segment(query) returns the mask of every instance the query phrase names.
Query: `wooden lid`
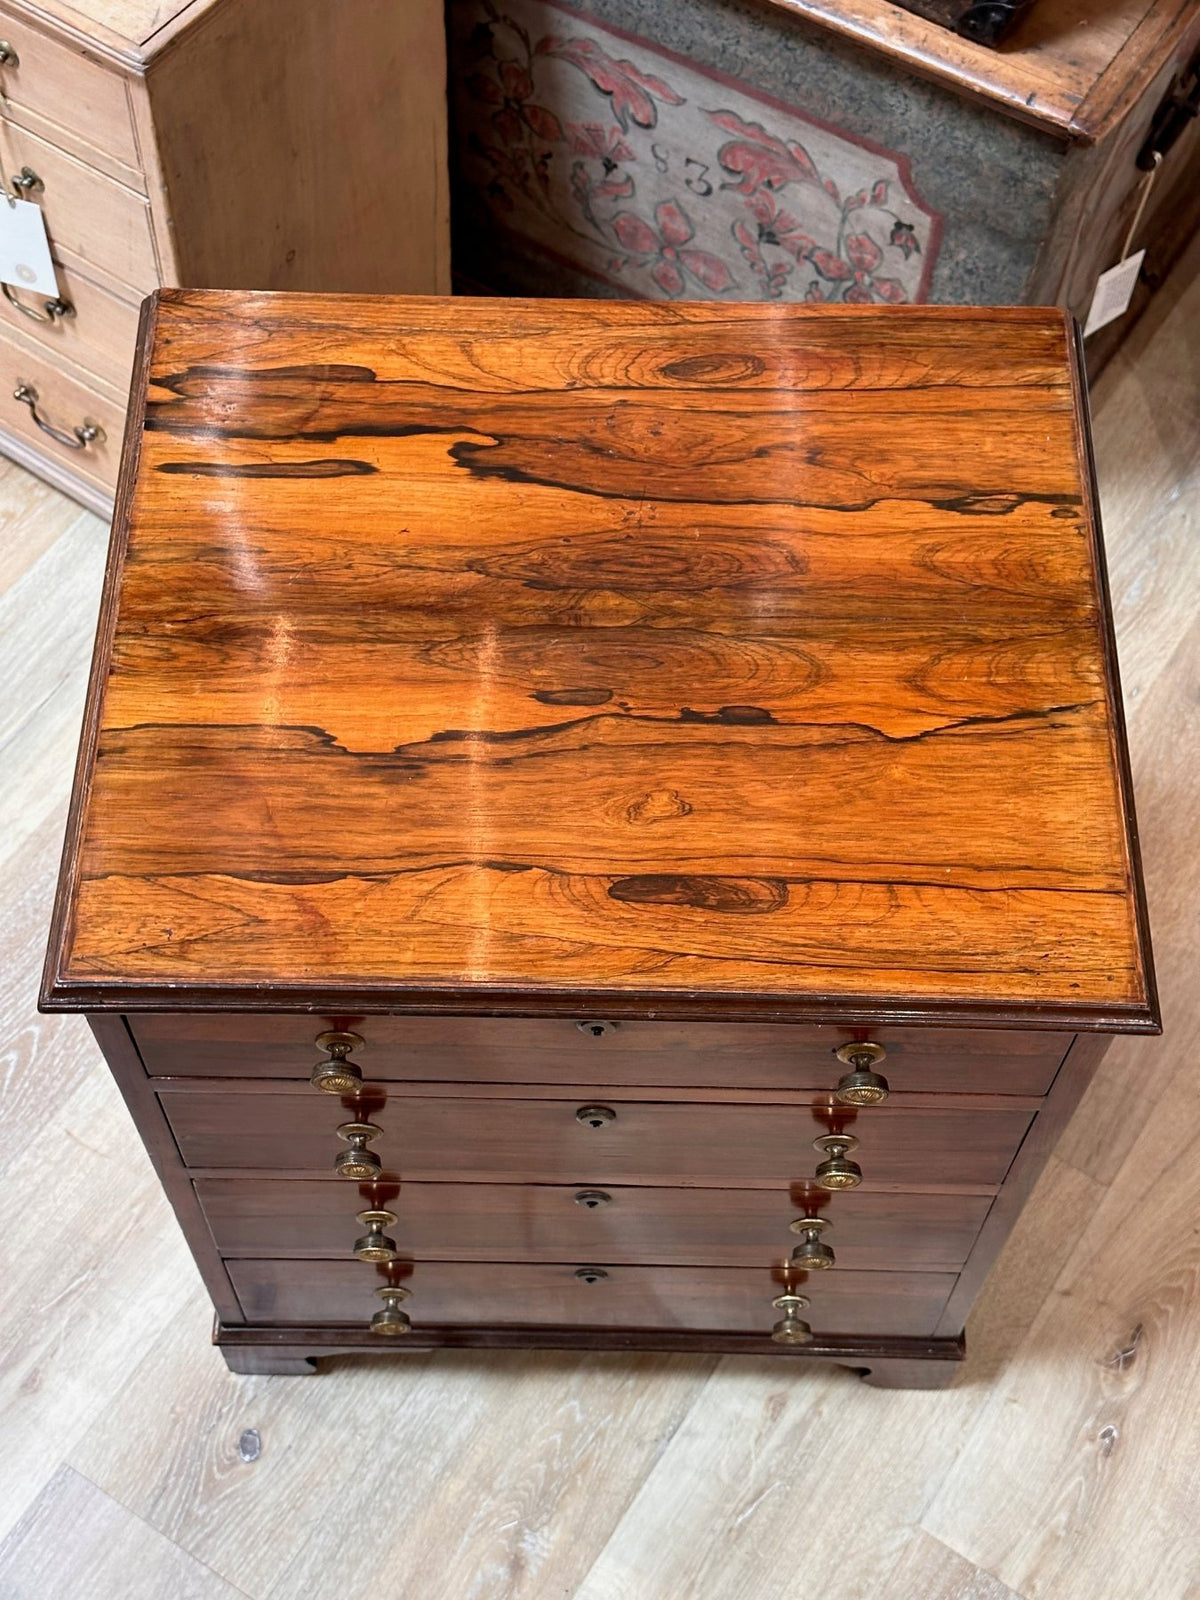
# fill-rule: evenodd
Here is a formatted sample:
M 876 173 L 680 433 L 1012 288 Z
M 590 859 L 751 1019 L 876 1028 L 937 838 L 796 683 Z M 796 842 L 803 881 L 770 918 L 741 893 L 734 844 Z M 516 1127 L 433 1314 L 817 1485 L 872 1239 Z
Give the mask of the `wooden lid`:
M 832 31 L 892 60 L 897 66 L 935 80 L 1057 137 L 1092 142 L 1105 138 L 1134 110 L 1160 73 L 1198 37 L 1198 14 L 1194 0 L 1035 0 L 998 50 L 974 43 L 941 25 L 884 0 L 767 0 L 777 9 Z
M 1151 1029 L 1156 1022 L 1075 355 L 1056 310 L 405 299 L 165 291 L 150 305 L 129 440 L 45 1003 L 53 1008 L 389 1009 L 946 1020 Z

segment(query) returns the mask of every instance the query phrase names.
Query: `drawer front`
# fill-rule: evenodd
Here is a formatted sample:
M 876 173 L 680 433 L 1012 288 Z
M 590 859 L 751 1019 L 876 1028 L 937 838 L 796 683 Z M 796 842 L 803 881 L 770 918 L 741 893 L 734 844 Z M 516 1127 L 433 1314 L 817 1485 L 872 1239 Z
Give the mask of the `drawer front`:
M 125 416 L 122 403 L 63 369 L 4 329 L 0 329 L 0 428 L 35 447 L 40 455 L 80 473 L 108 494 L 113 493 L 120 457 Z M 78 450 L 46 430 L 52 428 L 72 439 L 74 429 L 86 423 L 98 425 L 105 436 Z M 37 416 L 45 426 L 40 427 L 29 406 L 15 399 L 14 390 L 22 385 L 35 393 Z
M 783 1289 L 767 1269 L 610 1266 L 605 1277 L 591 1283 L 576 1276 L 577 1265 L 490 1264 L 434 1262 L 419 1264 L 405 1282 L 413 1294 L 404 1307 L 416 1328 L 426 1325 L 684 1329 L 762 1333 L 766 1337 L 780 1313 L 770 1303 Z M 226 1264 L 248 1322 L 365 1325 L 381 1304 L 374 1290 L 388 1281 L 386 1272 L 359 1263 L 238 1260 Z M 955 1280 L 948 1274 L 856 1273 L 835 1271 L 802 1286 L 812 1305 L 802 1314 L 817 1333 L 931 1336 Z
M 139 314 L 137 305 L 116 295 L 77 270 L 56 264 L 60 299 L 70 305 L 70 314 L 52 317 L 46 314 L 47 297 L 6 286 L 0 292 L 0 324 L 23 336 L 45 352 L 60 367 L 75 366 L 111 384 L 123 394 L 129 387 Z
M 0 67 L 0 88 L 6 103 L 6 121 L 46 123 L 40 130 L 62 143 L 76 149 L 87 159 L 89 147 L 136 172 L 141 165 L 124 78 L 23 22 L 6 10 L 0 9 L 0 34 L 15 56 Z
M 148 202 L 142 197 L 25 130 L 13 124 L 6 125 L 10 157 L 17 172 L 28 166 L 42 182 L 30 195 L 43 208 L 52 249 L 60 247 L 133 288 L 147 293 L 159 284 Z
M 184 1160 L 189 1166 L 328 1173 L 342 1144 L 334 1132 L 338 1124 L 366 1113 L 383 1131 L 373 1144 L 389 1177 L 411 1181 L 618 1183 L 646 1185 L 776 1188 L 811 1178 L 821 1157 L 812 1140 L 829 1131 L 829 1116 L 804 1105 L 606 1101 L 613 1116 L 595 1126 L 577 1116 L 589 1103 L 575 1099 L 531 1100 L 378 1095 L 355 1111 L 310 1089 L 251 1092 L 162 1088 L 159 1092 Z M 839 1121 L 862 1141 L 854 1156 L 869 1183 L 929 1190 L 949 1185 L 999 1185 L 1032 1118 L 1029 1110 L 907 1109 L 894 1097 L 887 1104 Z
M 804 1210 L 786 1190 L 705 1190 L 611 1186 L 604 1190 L 552 1185 L 488 1185 L 405 1183 L 403 1189 L 325 1181 L 199 1178 L 195 1186 L 219 1252 L 229 1257 L 348 1257 L 361 1228 L 354 1213 L 369 1206 L 391 1209 L 399 1220 L 386 1228 L 402 1257 L 414 1260 L 561 1262 L 598 1260 L 645 1264 L 756 1267 L 787 1256 L 798 1241 L 787 1225 Z M 824 1196 L 815 1207 L 832 1225 L 822 1238 L 835 1249 L 838 1267 L 872 1271 L 957 1271 L 965 1260 L 991 1204 L 991 1197 L 973 1195 L 864 1193 L 860 1190 Z
M 129 1019 L 143 1060 L 151 1075 L 304 1079 L 322 1053 L 314 1041 L 325 1028 L 350 1028 L 365 1041 L 353 1054 L 367 1080 L 393 1081 L 568 1084 L 574 1081 L 650 1087 L 708 1087 L 830 1090 L 845 1070 L 833 1052 L 854 1037 L 851 1030 L 811 1025 L 642 1022 L 609 1023 L 595 1018 L 567 1019 L 380 1017 L 141 1015 Z M 888 1050 L 883 1070 L 897 1091 L 1041 1095 L 1047 1090 L 1072 1038 L 1062 1033 L 884 1027 L 870 1034 Z

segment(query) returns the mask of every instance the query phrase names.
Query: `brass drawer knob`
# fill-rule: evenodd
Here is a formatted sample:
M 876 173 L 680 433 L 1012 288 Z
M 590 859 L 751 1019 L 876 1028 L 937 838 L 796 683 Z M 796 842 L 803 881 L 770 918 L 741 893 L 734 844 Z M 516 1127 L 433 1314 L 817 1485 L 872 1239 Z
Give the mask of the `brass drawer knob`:
M 0 66 L 16 68 L 20 63 L 18 54 L 9 41 L 0 39 Z
M 588 1105 L 579 1108 L 575 1113 L 576 1120 L 582 1124 L 597 1129 L 611 1123 L 616 1120 L 616 1112 L 609 1107 L 592 1105 Z
M 853 1188 L 860 1184 L 863 1176 L 861 1166 L 847 1158 L 858 1146 L 858 1141 L 854 1136 L 846 1134 L 827 1134 L 814 1140 L 814 1147 L 827 1157 L 816 1168 L 815 1181 L 819 1186 L 829 1190 L 839 1190 Z
M 355 1095 L 362 1086 L 362 1074 L 358 1066 L 348 1061 L 349 1054 L 364 1043 L 362 1037 L 352 1032 L 333 1030 L 320 1033 L 315 1042 L 318 1047 L 326 1051 L 328 1058 L 312 1068 L 310 1080 L 314 1088 L 335 1095 Z
M 396 1214 L 388 1210 L 367 1209 L 356 1214 L 356 1220 L 368 1230 L 366 1234 L 356 1239 L 353 1249 L 357 1258 L 368 1263 L 389 1263 L 397 1258 L 397 1247 L 394 1240 L 383 1233 L 384 1228 L 396 1224 L 398 1218 Z
M 575 1278 L 589 1284 L 604 1280 L 610 1276 L 607 1270 L 601 1267 L 587 1266 L 576 1269 L 574 1273 Z
M 42 179 L 26 164 L 18 174 L 13 174 L 10 180 L 13 191 L 18 197 L 22 195 L 27 197 L 35 190 L 45 188 Z
M 797 1313 L 808 1306 L 809 1301 L 803 1296 L 789 1290 L 772 1301 L 772 1306 L 785 1314 L 774 1324 L 771 1334 L 772 1341 L 792 1345 L 810 1343 L 813 1337 L 810 1325 L 798 1317 Z
M 412 1321 L 400 1308 L 402 1302 L 411 1296 L 411 1290 L 402 1286 L 383 1286 L 375 1292 L 384 1302 L 383 1308 L 372 1316 L 368 1329 L 374 1334 L 392 1337 L 406 1335 L 412 1331 Z
M 820 1234 L 831 1225 L 828 1219 L 821 1217 L 805 1217 L 797 1219 L 790 1224 L 791 1231 L 801 1234 L 804 1241 L 793 1250 L 791 1258 L 792 1266 L 798 1270 L 806 1271 L 831 1269 L 835 1266 L 836 1258 L 833 1249 L 821 1241 Z
M 887 1052 L 882 1045 L 868 1041 L 843 1045 L 834 1052 L 838 1060 L 852 1069 L 839 1080 L 835 1092 L 837 1100 L 848 1105 L 865 1106 L 880 1104 L 888 1098 L 890 1087 L 886 1078 L 872 1069 L 886 1058 Z
M 601 1190 L 581 1190 L 574 1195 L 575 1203 L 589 1209 L 596 1209 L 611 1203 L 611 1195 Z
M 383 1130 L 372 1124 L 360 1122 L 347 1122 L 336 1129 L 339 1137 L 347 1141 L 349 1148 L 338 1153 L 333 1164 L 335 1172 L 339 1175 L 354 1180 L 367 1180 L 377 1178 L 382 1171 L 382 1163 L 378 1155 L 368 1148 L 369 1141 L 381 1135 Z

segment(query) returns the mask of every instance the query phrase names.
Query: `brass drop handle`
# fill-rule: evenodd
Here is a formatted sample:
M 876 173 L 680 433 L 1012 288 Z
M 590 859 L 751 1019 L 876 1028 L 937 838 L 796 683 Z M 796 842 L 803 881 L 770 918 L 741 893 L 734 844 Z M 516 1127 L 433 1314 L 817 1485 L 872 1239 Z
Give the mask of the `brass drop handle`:
M 381 1135 L 383 1130 L 372 1124 L 361 1122 L 348 1122 L 338 1127 L 336 1134 L 347 1142 L 349 1148 L 338 1153 L 333 1163 L 335 1172 L 339 1175 L 350 1179 L 364 1181 L 376 1178 L 382 1173 L 382 1163 L 378 1155 L 368 1148 L 369 1141 Z
M 790 1225 L 791 1231 L 801 1234 L 804 1241 L 794 1249 L 791 1256 L 791 1265 L 800 1271 L 827 1270 L 835 1267 L 836 1259 L 833 1249 L 821 1241 L 820 1234 L 831 1225 L 828 1219 L 821 1217 L 804 1217 L 794 1220 Z
M 42 312 L 23 303 L 17 296 L 12 286 L 7 283 L 0 283 L 0 291 L 11 305 L 27 318 L 42 323 L 52 323 L 56 320 L 74 315 L 74 306 L 70 302 L 60 298 L 46 299 Z
M 352 1032 L 333 1030 L 323 1032 L 316 1037 L 316 1045 L 327 1052 L 327 1059 L 313 1067 L 310 1078 L 313 1087 L 327 1093 L 339 1095 L 354 1095 L 362 1088 L 362 1074 L 358 1066 L 346 1060 L 350 1053 L 364 1043 L 362 1037 Z
M 13 392 L 13 398 L 28 407 L 34 422 L 39 429 L 57 442 L 72 450 L 83 450 L 93 443 L 104 442 L 105 432 L 97 425 L 86 421 L 70 431 L 56 427 L 38 413 L 38 396 L 36 390 L 28 384 L 19 383 Z
M 397 1224 L 398 1218 L 394 1212 L 383 1209 L 367 1209 L 356 1214 L 356 1220 L 369 1231 L 356 1240 L 352 1251 L 358 1259 L 370 1263 L 390 1263 L 397 1258 L 398 1253 L 395 1241 L 384 1233 L 382 1229 Z
M 810 1325 L 798 1317 L 797 1313 L 809 1305 L 807 1298 L 793 1291 L 788 1291 L 772 1300 L 772 1307 L 783 1312 L 782 1318 L 774 1324 L 771 1333 L 772 1340 L 782 1344 L 796 1345 L 811 1342 L 813 1336 Z
M 841 1190 L 856 1187 L 862 1182 L 862 1168 L 855 1162 L 848 1159 L 849 1154 L 857 1148 L 859 1142 L 854 1136 L 847 1134 L 827 1134 L 814 1140 L 814 1147 L 825 1155 L 825 1159 L 816 1167 L 815 1181 L 819 1186 L 828 1190 Z
M 18 53 L 7 40 L 0 40 L 0 66 L 15 68 L 19 66 L 20 62 Z
M 890 1087 L 886 1078 L 872 1069 L 886 1058 L 887 1050 L 876 1042 L 866 1041 L 843 1045 L 834 1052 L 838 1060 L 851 1068 L 838 1082 L 834 1095 L 840 1103 L 858 1106 L 870 1106 L 880 1104 L 888 1098 Z
M 598 1129 L 616 1120 L 616 1112 L 609 1107 L 589 1105 L 581 1107 L 575 1112 L 576 1120 L 587 1126 Z
M 19 196 L 27 198 L 35 189 L 44 189 L 43 180 L 26 164 L 19 174 L 14 174 L 10 180 L 13 191 Z
M 377 1295 L 384 1301 L 383 1308 L 372 1316 L 369 1326 L 369 1332 L 379 1335 L 393 1337 L 406 1335 L 412 1331 L 412 1321 L 400 1308 L 401 1304 L 411 1296 L 412 1290 L 402 1286 L 384 1286 L 376 1290 Z

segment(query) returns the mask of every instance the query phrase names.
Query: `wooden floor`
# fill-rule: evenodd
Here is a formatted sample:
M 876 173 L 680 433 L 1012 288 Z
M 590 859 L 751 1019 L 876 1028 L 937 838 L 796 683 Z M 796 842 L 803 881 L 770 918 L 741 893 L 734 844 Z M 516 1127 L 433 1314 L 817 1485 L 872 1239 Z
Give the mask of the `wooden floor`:
M 1097 449 L 1167 1038 L 1115 1045 L 1018 1228 L 969 1327 L 970 1354 L 961 1386 L 944 1394 L 872 1391 L 847 1372 L 742 1359 L 445 1353 L 346 1361 L 318 1378 L 234 1378 L 208 1343 L 210 1310 L 170 1213 L 83 1023 L 38 1018 L 34 1005 L 105 551 L 102 524 L 14 467 L 0 467 L 0 1016 L 0 1600 L 333 1600 L 690 1600 L 1006 1600 L 1200 1600 L 1200 829 L 1200 281 L 1196 251 L 1097 387 Z

